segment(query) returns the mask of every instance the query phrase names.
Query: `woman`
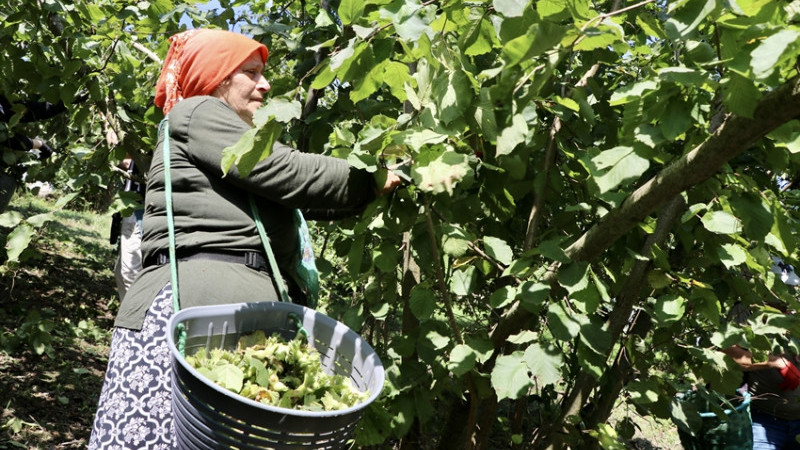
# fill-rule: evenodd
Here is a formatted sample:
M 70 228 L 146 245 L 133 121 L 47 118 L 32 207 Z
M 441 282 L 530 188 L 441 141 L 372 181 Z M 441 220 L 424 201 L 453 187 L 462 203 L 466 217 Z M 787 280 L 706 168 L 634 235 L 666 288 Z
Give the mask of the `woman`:
M 282 275 L 295 288 L 293 268 L 299 253 L 297 208 L 314 213 L 357 213 L 378 195 L 399 186 L 400 178 L 388 173 L 385 183 L 376 188 L 372 174 L 354 169 L 340 159 L 302 153 L 281 144 L 245 178 L 233 170 L 224 175 L 221 170 L 222 149 L 233 144 L 253 125 L 253 115 L 270 88 L 262 73 L 269 52 L 264 45 L 239 34 L 220 30 L 192 30 L 173 36 L 156 89 L 156 104 L 163 108 L 169 123 L 170 170 L 181 309 L 200 305 L 279 300 L 273 277 Z M 165 138 L 162 133 L 153 156 L 145 199 L 142 250 L 145 267 L 123 300 L 115 324 L 108 366 L 90 441 L 89 448 L 172 448 L 173 442 L 169 378 L 169 353 L 166 341 L 167 321 L 173 312 L 169 265 L 164 162 L 161 150 Z M 282 274 L 271 274 L 248 201 L 253 196 Z M 299 298 L 299 289 L 290 290 Z

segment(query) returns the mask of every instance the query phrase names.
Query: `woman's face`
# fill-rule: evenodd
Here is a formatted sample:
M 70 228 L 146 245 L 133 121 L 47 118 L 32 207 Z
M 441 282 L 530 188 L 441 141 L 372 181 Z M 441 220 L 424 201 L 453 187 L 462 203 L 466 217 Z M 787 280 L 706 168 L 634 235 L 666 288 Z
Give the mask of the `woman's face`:
M 254 52 L 250 57 L 219 85 L 212 95 L 225 101 L 246 123 L 253 125 L 253 116 L 256 109 L 262 105 L 263 96 L 270 90 L 270 86 L 263 74 L 264 66 L 258 52 Z

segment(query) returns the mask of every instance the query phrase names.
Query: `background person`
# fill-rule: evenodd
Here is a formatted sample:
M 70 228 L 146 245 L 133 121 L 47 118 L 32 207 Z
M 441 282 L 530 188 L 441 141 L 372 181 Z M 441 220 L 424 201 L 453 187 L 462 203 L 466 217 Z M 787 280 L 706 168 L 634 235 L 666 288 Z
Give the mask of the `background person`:
M 168 318 L 173 314 L 169 264 L 167 260 L 168 238 L 162 141 L 169 138 L 173 203 L 181 308 L 202 305 L 279 300 L 273 277 L 282 277 L 292 285 L 294 266 L 300 252 L 296 211 L 299 207 L 313 216 L 327 217 L 330 211 L 358 213 L 380 193 L 389 192 L 401 183 L 398 177 L 390 173 L 377 177 L 386 181 L 378 187 L 372 174 L 352 168 L 342 159 L 302 153 L 285 145 L 276 143 L 272 154 L 257 165 L 248 177 L 240 177 L 234 168 L 224 177 L 220 167 L 223 149 L 235 143 L 251 127 L 253 114 L 270 88 L 262 73 L 269 50 L 262 44 L 239 34 L 220 30 L 190 30 L 171 37 L 170 47 L 157 85 L 156 102 L 168 114 L 169 136 L 160 136 L 151 164 L 146 191 L 142 249 L 145 266 L 123 300 L 115 324 L 108 366 L 90 441 L 89 448 L 171 448 L 174 442 L 173 423 L 170 402 L 170 356 L 166 338 Z M 253 195 L 282 273 L 274 274 L 269 270 L 249 204 L 249 197 Z
M 779 450 L 800 449 L 800 444 L 797 440 L 800 430 L 800 372 L 797 368 L 800 362 L 796 355 L 770 355 L 767 361 L 754 362 L 752 353 L 746 349 L 736 346 L 724 350 L 745 372 L 745 385 L 751 396 L 751 416 L 753 424 L 753 450 Z
M 737 363 L 744 373 L 743 386 L 751 395 L 750 407 L 751 411 L 754 450 L 779 450 L 800 449 L 800 443 L 797 439 L 800 434 L 800 372 L 800 357 L 790 354 L 770 355 L 766 361 L 754 362 L 752 353 L 747 349 L 736 345 L 722 351 Z M 792 266 L 773 256 L 772 272 L 776 274 L 782 282 L 790 286 L 799 286 L 800 282 Z M 750 317 L 750 312 L 740 303 L 734 306 L 728 318 L 744 324 Z
M 118 245 L 118 256 L 114 266 L 115 279 L 120 300 L 122 300 L 138 274 L 143 269 L 141 248 L 142 232 L 143 208 L 137 208 L 131 214 L 124 216 L 118 212 L 114 214 L 112 221 L 110 242 Z M 127 172 L 128 176 L 125 180 L 122 188 L 122 192 L 135 192 L 144 198 L 145 185 L 136 180 L 141 175 L 137 166 L 130 155 L 126 156 L 117 167 Z

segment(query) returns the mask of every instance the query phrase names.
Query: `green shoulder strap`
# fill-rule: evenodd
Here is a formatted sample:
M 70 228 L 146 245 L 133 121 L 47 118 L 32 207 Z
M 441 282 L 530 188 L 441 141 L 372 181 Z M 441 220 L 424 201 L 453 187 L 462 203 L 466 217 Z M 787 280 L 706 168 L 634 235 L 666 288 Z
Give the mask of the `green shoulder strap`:
M 249 194 L 249 202 L 256 226 L 270 265 L 271 272 L 276 284 L 282 301 L 287 302 L 291 302 L 286 285 L 282 277 L 276 260 L 272 251 L 270 242 L 262 222 L 260 216 L 255 200 L 252 194 Z
M 174 219 L 173 215 L 170 167 L 170 141 L 168 115 L 162 121 L 159 126 L 159 132 L 163 131 L 163 145 L 162 149 L 163 153 L 165 196 L 165 204 L 167 217 L 170 267 L 173 305 L 173 314 L 177 313 L 180 309 L 180 301 L 177 264 Z M 178 343 L 178 349 L 183 356 L 185 351 L 185 343 L 186 335 L 185 328 L 183 323 L 178 323 L 179 336 Z

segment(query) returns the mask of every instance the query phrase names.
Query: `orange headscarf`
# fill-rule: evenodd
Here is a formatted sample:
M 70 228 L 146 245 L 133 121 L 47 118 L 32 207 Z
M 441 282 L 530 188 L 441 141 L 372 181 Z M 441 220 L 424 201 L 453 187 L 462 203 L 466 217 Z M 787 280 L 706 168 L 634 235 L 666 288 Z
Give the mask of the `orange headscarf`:
M 199 95 L 210 95 L 221 82 L 233 72 L 256 51 L 260 52 L 262 62 L 266 62 L 268 50 L 265 45 L 238 33 L 223 30 L 201 29 L 192 29 L 170 36 L 170 44 L 156 88 L 155 104 L 163 109 L 165 115 L 181 99 Z

